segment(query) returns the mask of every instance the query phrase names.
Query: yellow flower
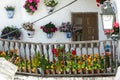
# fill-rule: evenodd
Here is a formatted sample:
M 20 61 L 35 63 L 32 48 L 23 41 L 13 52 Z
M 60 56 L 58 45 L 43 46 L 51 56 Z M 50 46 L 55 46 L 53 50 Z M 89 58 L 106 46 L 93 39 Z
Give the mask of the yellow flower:
M 95 54 L 95 58 L 98 58 L 100 56 L 97 54 Z
M 6 54 L 3 50 L 0 54 L 2 56 L 6 56 Z
M 96 60 L 98 59 L 94 58 L 94 62 L 96 62 Z
M 82 62 L 80 61 L 78 61 L 78 64 L 82 64 Z

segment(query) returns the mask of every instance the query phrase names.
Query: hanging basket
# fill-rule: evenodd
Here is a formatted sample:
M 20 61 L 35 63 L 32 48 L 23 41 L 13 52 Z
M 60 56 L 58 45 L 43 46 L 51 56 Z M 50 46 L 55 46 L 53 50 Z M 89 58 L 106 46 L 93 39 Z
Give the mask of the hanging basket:
M 6 10 L 8 18 L 11 19 L 13 18 L 14 14 L 14 10 Z
M 47 33 L 47 38 L 49 39 L 53 37 L 53 33 Z
M 54 11 L 54 7 L 48 7 L 47 5 L 47 11 L 48 13 L 52 13 Z
M 34 34 L 35 31 L 27 31 L 28 38 L 33 38 Z

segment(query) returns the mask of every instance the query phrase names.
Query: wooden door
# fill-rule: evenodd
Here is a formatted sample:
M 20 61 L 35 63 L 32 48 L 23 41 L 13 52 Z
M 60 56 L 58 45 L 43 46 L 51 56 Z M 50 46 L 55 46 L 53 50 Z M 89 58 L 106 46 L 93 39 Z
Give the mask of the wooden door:
M 76 31 L 72 33 L 72 40 L 75 41 L 79 41 L 94 40 L 98 40 L 98 17 L 97 13 L 72 13 L 72 24 L 74 24 L 78 27 L 78 31 L 77 29 Z

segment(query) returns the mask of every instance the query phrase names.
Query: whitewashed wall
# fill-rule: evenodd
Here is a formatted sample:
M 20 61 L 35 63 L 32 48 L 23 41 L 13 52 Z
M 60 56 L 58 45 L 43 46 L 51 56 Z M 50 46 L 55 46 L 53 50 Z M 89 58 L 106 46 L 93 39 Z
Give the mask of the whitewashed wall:
M 46 34 L 40 29 L 40 25 L 41 26 L 51 21 L 58 27 L 60 26 L 62 22 L 72 21 L 71 20 L 71 13 L 74 12 L 98 12 L 99 18 L 98 22 L 99 34 L 99 39 L 102 40 L 106 39 L 106 37 L 103 32 L 102 27 L 101 19 L 100 14 L 100 8 L 96 6 L 96 0 L 78 0 L 78 1 L 58 12 L 54 14 L 53 14 L 50 16 L 35 23 L 34 25 L 35 31 L 36 29 L 35 34 L 33 38 L 27 38 L 27 34 L 26 36 L 25 31 L 26 30 L 22 29 L 24 36 L 23 34 L 23 39 L 22 39 L 23 41 L 38 42 L 45 42 L 43 43 L 52 42 L 64 42 L 71 41 L 71 39 L 67 39 L 65 35 L 66 34 L 58 31 L 54 34 L 54 35 L 52 39 L 48 39 L 46 38 Z M 23 27 L 21 26 L 23 22 L 28 22 L 28 21 L 32 22 L 47 15 L 47 11 L 45 6 L 43 2 L 43 0 L 41 0 L 41 1 L 39 5 L 38 9 L 33 15 L 29 15 L 25 10 L 23 7 L 23 5 L 25 1 L 26 0 L 0 0 L 0 9 L 1 7 L 0 14 L 0 30 L 1 30 L 5 27 L 3 26 L 12 25 L 16 25 L 18 27 Z M 8 5 L 12 5 L 15 6 L 15 14 L 13 19 L 8 19 L 4 7 Z M 55 10 L 56 10 L 67 4 L 71 1 L 75 1 L 73 0 L 58 0 L 59 2 L 60 3 L 56 6 Z

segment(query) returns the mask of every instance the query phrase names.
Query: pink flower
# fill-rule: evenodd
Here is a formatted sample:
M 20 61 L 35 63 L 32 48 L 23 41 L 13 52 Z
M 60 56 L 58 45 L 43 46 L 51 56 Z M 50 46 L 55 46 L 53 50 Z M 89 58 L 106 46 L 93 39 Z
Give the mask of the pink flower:
M 35 10 L 35 8 L 32 8 L 33 13 Z
M 100 0 L 96 0 L 97 3 L 100 3 Z
M 23 7 L 24 9 L 26 5 L 23 5 Z
M 113 26 L 116 28 L 120 27 L 119 26 L 119 23 L 118 22 L 114 22 Z
M 97 7 L 101 6 L 99 5 L 101 4 L 97 3 Z
M 52 31 L 50 32 L 55 32 L 55 29 L 53 28 L 49 29 Z
M 34 5 L 37 7 L 38 7 L 38 4 Z
M 37 4 L 38 2 L 39 4 L 40 0 L 35 0 Z
M 41 26 L 40 29 L 43 29 L 43 26 Z
M 29 0 L 30 3 L 34 2 L 32 1 L 34 0 Z
M 29 7 L 32 11 L 33 7 L 33 6 L 29 6 Z
M 109 34 L 110 32 L 110 30 L 104 30 L 105 34 Z
M 43 28 L 44 31 L 47 32 L 48 32 L 48 29 L 47 28 Z

